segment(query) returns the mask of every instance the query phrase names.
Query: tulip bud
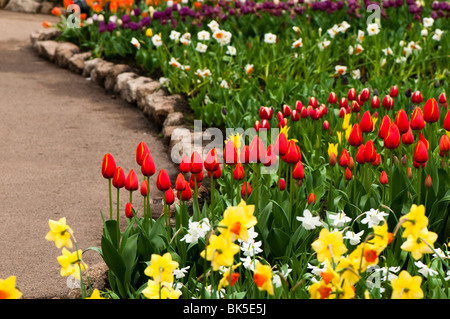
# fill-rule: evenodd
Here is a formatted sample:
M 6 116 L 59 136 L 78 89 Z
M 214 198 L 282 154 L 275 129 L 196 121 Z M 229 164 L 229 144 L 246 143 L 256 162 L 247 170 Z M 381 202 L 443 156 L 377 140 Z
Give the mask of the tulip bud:
M 284 118 L 278 123 L 278 126 L 280 129 L 286 126 L 287 126 L 287 120 L 288 119 Z
M 330 125 L 328 121 L 326 119 L 323 123 L 323 128 L 324 130 L 328 130 Z
M 116 165 L 115 161 L 113 157 L 110 153 L 106 153 L 103 158 L 102 169 L 102 174 L 104 178 L 108 179 L 112 179 L 116 170 Z
M 392 97 L 388 95 L 387 95 L 383 98 L 382 105 L 386 110 L 388 110 L 393 109 L 394 105 L 394 101 Z
M 165 192 L 164 197 L 165 195 L 165 201 L 166 205 L 172 205 L 174 202 L 174 193 L 172 188 L 170 188 L 166 191 Z
M 143 175 L 148 177 L 154 175 L 156 168 L 155 170 L 155 165 L 152 157 L 150 153 L 147 153 L 144 157 L 141 167 L 141 171 Z
M 370 90 L 368 88 L 364 88 L 361 92 L 360 96 L 360 100 L 363 102 L 365 102 L 369 100 L 370 94 Z
M 371 103 L 371 107 L 377 109 L 380 107 L 380 102 L 379 97 L 375 95 L 375 96 L 372 97 Z
M 308 204 L 310 205 L 312 204 L 313 206 L 316 202 L 316 198 L 314 193 L 310 193 L 308 197 Z
M 270 129 L 270 123 L 265 119 L 264 118 L 261 122 L 261 128 L 268 130 Z
M 412 130 L 421 130 L 425 127 L 425 123 L 422 112 L 420 106 L 417 106 L 414 110 L 411 117 L 411 123 L 410 125 Z
M 413 104 L 420 104 L 423 100 L 423 99 L 422 95 L 420 91 L 415 91 L 413 94 L 412 92 L 411 101 Z
M 384 139 L 391 124 L 391 121 L 388 115 L 385 115 L 382 120 L 379 129 L 378 136 L 382 139 Z
M 176 179 L 175 184 L 175 189 L 178 191 L 183 191 L 186 184 L 186 181 L 184 175 L 181 173 L 179 173 Z
M 412 171 L 411 167 L 408 167 L 408 178 L 411 179 L 412 177 Z
M 200 173 L 203 169 L 203 165 L 201 156 L 200 155 L 197 151 L 194 151 L 191 156 L 191 160 L 189 165 L 190 171 L 192 174 L 196 174 Z
M 380 182 L 383 186 L 384 185 L 388 183 L 388 179 L 387 175 L 385 171 L 382 171 L 380 178 Z
M 422 140 L 419 140 L 416 145 L 414 152 L 414 157 L 413 159 L 416 163 L 421 164 L 426 163 L 428 160 L 428 153 L 427 148 L 425 144 Z
M 277 183 L 277 187 L 282 191 L 284 191 L 286 187 L 286 184 L 284 179 L 282 178 L 280 178 Z
M 390 93 L 389 95 L 394 98 L 398 96 L 398 87 L 394 85 L 391 89 Z
M 427 188 L 431 188 L 432 184 L 432 180 L 430 175 L 428 175 L 425 180 L 425 187 Z
M 337 161 L 336 155 L 333 152 L 330 157 L 329 164 L 330 166 L 334 167 L 336 165 Z
M 250 196 L 251 192 L 251 187 L 249 183 L 248 182 L 244 182 L 242 187 L 241 190 L 241 196 L 244 200 L 244 198 Z
M 123 170 L 121 167 L 117 167 L 112 180 L 112 184 L 115 188 L 119 189 L 124 187 L 125 183 L 125 175 Z
M 330 104 L 336 104 L 337 102 L 337 97 L 335 93 L 334 92 L 330 92 L 328 100 L 329 105 Z
M 408 131 L 402 135 L 402 143 L 406 145 L 410 145 L 413 144 L 414 140 L 414 137 L 412 133 L 411 128 Z
M 277 114 L 277 118 L 280 123 L 284 118 L 284 116 L 282 112 L 278 111 Z
M 443 126 L 446 131 L 450 131 L 450 108 L 447 112 L 447 113 L 444 119 Z
M 180 191 L 177 191 L 177 196 L 180 200 L 187 201 L 192 197 L 192 193 L 189 182 L 185 181 L 184 191 L 183 189 L 180 193 Z
M 189 160 L 187 156 L 185 155 L 183 155 L 182 159 L 179 166 L 179 171 L 184 174 L 189 173 L 190 169 L 189 168 Z
M 365 148 L 364 144 L 361 144 L 358 148 L 356 158 L 357 163 L 362 164 L 366 163 L 365 162 L 364 155 L 364 150 Z
M 376 152 L 374 144 L 372 140 L 370 140 L 365 144 L 364 149 L 363 155 L 364 157 L 364 161 L 370 163 L 371 163 L 376 160 Z
M 424 120 L 428 123 L 433 123 L 438 121 L 439 119 L 439 108 L 437 102 L 434 97 L 430 99 L 428 99 L 424 106 L 423 113 Z
M 292 109 L 291 117 L 294 122 L 298 121 L 300 120 L 300 116 L 298 111 L 294 109 L 293 111 Z
M 295 110 L 299 113 L 301 113 L 301 111 L 304 107 L 301 101 L 297 100 L 296 103 Z
M 256 120 L 254 126 L 255 131 L 258 132 L 259 132 L 260 127 L 261 129 L 261 124 L 259 120 Z
M 126 190 L 130 191 L 134 191 L 138 189 L 139 187 L 138 179 L 136 174 L 134 170 L 132 169 L 131 169 L 125 180 L 125 184 L 124 185 Z
M 412 93 L 411 89 L 409 88 L 405 90 L 405 93 L 404 93 L 407 98 L 411 97 Z
M 339 102 L 339 108 L 342 108 L 347 109 L 348 107 L 348 102 L 346 98 L 344 97 L 342 97 Z
M 286 153 L 283 157 L 282 155 L 282 160 L 286 162 L 286 163 L 295 164 L 299 161 L 301 161 L 301 154 L 300 149 L 294 140 L 290 140 L 289 139 L 287 148 Z
M 221 177 L 221 171 L 220 164 L 217 169 L 211 172 L 209 170 L 207 173 L 209 178 L 211 178 L 211 173 L 213 177 L 215 179 L 217 179 Z
M 145 142 L 141 141 L 138 145 L 136 149 L 136 161 L 139 166 L 141 166 L 144 158 L 147 153 L 149 153 L 149 150 Z
M 144 180 L 141 184 L 140 191 L 141 195 L 145 197 L 146 196 L 148 196 L 149 192 L 149 190 L 147 180 Z
M 212 148 L 208 153 L 206 157 L 204 162 L 204 166 L 207 171 L 213 171 L 217 169 L 219 165 L 219 161 L 217 153 L 215 148 Z
M 446 94 L 445 92 L 442 92 L 439 96 L 438 100 L 441 105 L 444 104 L 446 104 L 447 103 Z
M 291 114 L 291 109 L 289 105 L 285 104 L 282 107 L 282 112 L 284 117 L 289 117 Z
M 158 175 L 156 183 L 157 188 L 161 191 L 167 191 L 170 187 L 171 189 L 171 184 L 169 176 L 166 170 L 165 169 L 161 169 Z
M 260 119 L 264 119 L 269 120 L 272 118 L 272 109 L 268 107 L 262 106 L 260 108 L 259 115 Z
M 262 141 L 256 134 L 250 143 L 249 148 L 249 161 L 252 163 L 259 163 L 264 162 L 265 152 L 266 152 L 263 141 Z
M 126 217 L 131 219 L 132 217 L 133 219 L 133 207 L 131 203 L 129 202 L 127 202 L 125 209 L 125 213 Z
M 442 152 L 442 157 L 446 155 L 450 150 L 450 141 L 447 135 L 443 134 L 439 142 L 439 148 L 441 154 Z
M 354 162 L 353 157 L 349 157 L 349 159 L 347 167 L 348 168 L 351 170 L 353 170 L 354 166 Z
M 346 115 L 346 111 L 345 108 L 340 108 L 339 115 L 340 118 L 342 118 Z
M 245 172 L 242 164 L 241 163 L 237 163 L 233 173 L 233 179 L 238 180 L 242 180 L 245 176 Z
M 308 117 L 308 113 L 307 108 L 306 108 L 303 106 L 300 111 L 300 117 L 302 118 L 306 118 Z
M 348 93 L 347 95 L 347 99 L 351 101 L 356 100 L 356 92 L 355 88 L 351 88 Z
M 352 177 L 352 175 L 351 171 L 347 166 L 345 173 L 345 177 L 347 181 L 350 181 Z
M 381 158 L 380 154 L 377 153 L 375 156 L 375 160 L 372 163 L 373 166 L 375 167 L 379 166 L 381 162 Z
M 296 163 L 292 172 L 292 177 L 297 180 L 303 179 L 304 177 L 304 169 L 303 165 L 301 161 L 300 161 Z
M 317 108 L 318 104 L 318 102 L 316 98 L 315 97 L 311 97 L 309 100 L 309 104 L 308 105 L 313 107 L 311 108 Z
M 342 167 L 347 167 L 349 162 L 350 158 L 348 151 L 344 148 L 341 153 L 339 160 L 339 165 Z

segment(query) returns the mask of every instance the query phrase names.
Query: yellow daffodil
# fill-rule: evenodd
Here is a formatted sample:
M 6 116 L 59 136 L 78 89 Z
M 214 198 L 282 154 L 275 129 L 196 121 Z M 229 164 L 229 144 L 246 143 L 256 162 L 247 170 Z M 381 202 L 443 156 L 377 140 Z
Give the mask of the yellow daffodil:
M 400 218 L 400 220 L 404 229 L 402 237 L 407 237 L 410 235 L 417 237 L 418 232 L 422 229 L 428 225 L 428 219 L 425 215 L 425 209 L 424 205 L 417 206 L 414 203 L 411 207 L 410 212 L 404 216 Z
M 211 235 L 209 239 L 209 243 L 205 250 L 200 253 L 201 257 L 205 258 L 210 261 L 214 271 L 216 271 L 222 266 L 229 267 L 233 265 L 234 261 L 234 255 L 240 251 L 239 245 L 238 245 L 230 241 L 228 237 L 221 235 Z
M 322 280 L 319 282 L 317 282 L 310 286 L 308 290 L 311 299 L 328 299 L 335 288 L 332 284 L 327 284 Z
M 374 249 L 376 249 L 377 253 L 379 254 L 386 248 L 389 243 L 390 239 L 390 236 L 388 230 L 388 226 L 386 221 L 384 221 L 383 224 L 379 225 L 374 225 L 373 228 L 374 233 L 373 238 L 372 238 L 367 242 L 371 244 L 372 244 Z
M 338 143 L 332 144 L 334 143 L 329 143 L 328 152 L 329 157 L 330 157 L 332 156 L 330 155 L 334 153 L 337 158 L 338 154 Z
M 347 113 L 344 115 L 344 119 L 342 124 L 342 128 L 345 132 L 350 126 L 351 113 Z
M 15 287 L 16 283 L 16 279 L 15 276 L 11 276 L 5 279 L 0 279 L 0 299 L 19 299 L 22 297 L 22 293 Z
M 367 243 L 361 243 L 349 254 L 348 259 L 352 266 L 351 269 L 354 270 L 354 275 L 355 275 L 361 272 L 365 272 L 368 266 L 374 265 L 378 264 L 379 259 L 378 258 L 379 254 L 375 246 L 371 244 Z M 346 268 L 338 264 L 337 268 Z M 349 272 L 348 276 L 352 277 Z M 341 263 L 341 259 L 339 263 Z
M 411 235 L 408 236 L 406 241 L 400 246 L 402 250 L 411 252 L 414 259 L 417 260 L 421 258 L 423 254 L 430 254 L 434 252 L 432 248 L 434 244 L 438 237 L 436 233 L 428 231 L 429 230 L 425 227 L 418 232 L 417 236 Z
M 246 205 L 245 201 L 241 201 L 241 203 L 237 206 L 227 208 L 224 213 L 223 218 L 219 223 L 219 227 L 218 228 L 221 233 L 227 236 L 231 236 L 232 242 L 236 239 L 240 239 L 244 241 L 248 241 L 248 229 L 253 226 L 256 225 L 257 221 L 256 217 L 253 215 L 254 209 L 254 205 Z
M 260 291 L 267 291 L 270 295 L 274 295 L 274 290 L 272 280 L 272 274 L 271 267 L 268 265 L 264 265 L 262 264 L 258 261 L 256 261 L 256 265 L 253 278 L 255 283 Z
M 45 239 L 48 241 L 55 241 L 56 248 L 60 249 L 64 246 L 68 248 L 72 248 L 71 234 L 72 230 L 66 223 L 66 219 L 64 216 L 57 221 L 49 220 L 50 231 L 46 234 Z
M 149 280 L 146 288 L 142 290 L 142 293 L 146 298 L 151 299 L 179 299 L 181 292 L 172 288 L 172 284 L 167 282 L 158 282 L 151 280 Z
M 232 287 L 239 277 L 239 273 L 233 273 L 234 270 L 239 267 L 242 263 L 241 262 L 237 264 L 226 270 L 223 275 L 221 280 L 219 281 L 219 285 L 217 290 L 220 291 L 222 287 L 227 287 L 230 282 Z
M 394 299 L 419 299 L 423 298 L 423 292 L 420 286 L 421 284 L 422 278 L 418 276 L 412 277 L 406 270 L 402 270 L 397 278 L 392 279 L 391 284 L 393 290 L 391 298 Z
M 82 279 L 81 278 L 81 272 L 88 268 L 82 261 L 82 251 L 81 249 L 77 251 L 71 252 L 64 248 L 62 250 L 63 255 L 57 257 L 58 262 L 61 266 L 61 270 L 60 274 L 64 277 L 68 276 L 72 276 L 78 280 Z M 81 266 L 81 271 L 79 270 Z
M 172 257 L 170 253 L 166 253 L 162 256 L 155 254 L 151 255 L 150 265 L 144 270 L 145 275 L 151 277 L 156 283 L 161 282 L 167 282 L 172 283 L 174 279 L 173 272 L 179 266 L 178 262 L 172 260 Z
M 97 289 L 96 289 L 92 292 L 91 296 L 86 298 L 87 299 L 106 299 L 102 297 L 101 298 L 100 291 Z
M 361 262 L 361 258 L 355 258 L 356 252 L 355 254 L 347 257 L 342 257 L 336 267 L 335 270 L 340 273 L 340 279 L 351 285 L 356 284 L 360 279 L 359 271 Z
M 337 262 L 342 255 L 347 251 L 347 247 L 344 245 L 342 233 L 338 231 L 332 232 L 330 233 L 325 227 L 320 231 L 319 238 L 312 243 L 312 247 L 317 253 L 317 258 L 320 263 L 326 260 Z

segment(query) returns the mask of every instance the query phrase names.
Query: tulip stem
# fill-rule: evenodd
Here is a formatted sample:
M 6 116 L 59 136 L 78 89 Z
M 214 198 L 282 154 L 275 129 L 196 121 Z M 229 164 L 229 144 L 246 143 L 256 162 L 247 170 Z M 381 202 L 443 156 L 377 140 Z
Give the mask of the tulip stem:
M 112 210 L 112 183 L 111 179 L 108 179 L 109 189 L 109 194 L 110 210 L 110 217 L 111 221 L 113 219 Z
M 393 160 L 394 158 L 394 153 L 392 149 L 391 151 L 391 167 L 390 182 L 391 180 L 389 187 L 390 185 L 390 205 L 388 206 L 392 206 L 393 196 L 393 182 L 394 164 Z
M 150 224 L 153 225 L 153 220 L 151 212 L 150 200 L 149 196 L 150 192 L 150 176 L 147 176 L 147 199 L 146 197 L 147 203 L 147 209 L 148 211 L 146 215 L 150 220 Z
M 200 216 L 198 198 L 198 187 L 197 178 L 195 174 L 194 175 L 194 205 L 195 203 L 194 212 L 195 220 L 198 221 L 200 220 Z
M 417 201 L 417 205 L 420 205 L 421 199 L 421 190 L 422 172 L 422 167 L 420 162 L 419 164 L 418 174 L 417 179 L 418 179 L 417 194 L 418 194 Z
M 164 206 L 164 212 L 166 224 L 167 236 L 168 234 L 168 239 L 169 241 L 171 237 L 170 228 L 170 217 L 168 211 L 170 211 L 170 207 L 168 210 L 167 207 L 165 196 L 164 196 L 163 200 Z
M 120 213 L 119 208 L 119 188 L 117 188 L 117 239 L 119 244 L 120 240 L 120 230 L 119 217 Z
M 211 225 L 214 225 L 214 209 L 215 205 L 214 201 L 215 185 L 215 181 L 213 176 L 213 172 L 211 172 L 211 200 L 210 209 L 211 217 L 210 215 Z

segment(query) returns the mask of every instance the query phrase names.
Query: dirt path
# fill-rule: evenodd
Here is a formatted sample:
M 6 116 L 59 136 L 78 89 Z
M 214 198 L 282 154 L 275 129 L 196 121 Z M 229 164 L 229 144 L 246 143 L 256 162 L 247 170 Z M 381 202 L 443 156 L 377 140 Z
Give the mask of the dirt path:
M 0 207 L 0 278 L 4 279 L 12 275 L 16 276 L 17 286 L 23 293 L 23 299 L 66 297 L 68 290 L 66 278 L 60 276 L 60 267 L 56 259 L 62 252 L 44 238 L 48 230 L 48 220 L 66 217 L 82 249 L 92 246 L 99 246 L 102 227 L 100 210 L 109 215 L 108 184 L 101 174 L 102 157 L 106 153 L 111 152 L 119 165 L 123 167 L 126 173 L 131 169 L 140 170 L 135 161 L 135 148 L 141 140 L 146 142 L 154 158 L 157 171 L 165 167 L 174 178 L 176 171 L 156 131 L 138 109 L 118 99 L 113 99 L 104 93 L 103 89 L 80 76 L 58 67 L 38 57 L 31 48 L 29 34 L 40 27 L 43 19 L 56 20 L 48 16 L 16 13 L 0 10 Z M 89 266 L 103 261 L 99 255 L 91 251 L 83 256 Z M 160 196 L 153 181 L 150 192 L 156 197 Z M 125 207 L 128 194 L 122 191 L 121 206 Z M 140 201 L 141 196 L 136 194 L 132 197 L 134 202 Z M 158 207 L 154 207 L 152 212 L 157 213 Z M 139 182 L 143 179 L 138 172 Z

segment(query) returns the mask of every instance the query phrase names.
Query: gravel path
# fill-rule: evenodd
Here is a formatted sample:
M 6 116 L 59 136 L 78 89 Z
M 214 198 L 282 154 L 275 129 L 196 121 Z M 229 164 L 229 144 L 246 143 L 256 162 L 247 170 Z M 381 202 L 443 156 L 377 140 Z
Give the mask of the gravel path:
M 32 31 L 40 28 L 43 20 L 56 21 L 54 17 L 44 15 L 16 13 L 0 10 L 0 159 L 1 166 L 0 185 L 0 278 L 4 279 L 12 275 L 16 277 L 17 288 L 21 290 L 25 299 L 48 298 L 64 298 L 69 290 L 66 279 L 60 276 L 60 267 L 56 259 L 62 252 L 44 238 L 48 230 L 48 220 L 65 217 L 73 231 L 81 249 L 100 245 L 102 226 L 100 210 L 109 216 L 108 184 L 101 174 L 102 156 L 110 151 L 127 174 L 130 169 L 138 170 L 139 183 L 143 180 L 135 160 L 135 148 L 142 139 L 148 144 L 158 170 L 165 167 L 173 179 L 177 172 L 158 136 L 158 132 L 138 109 L 119 99 L 114 99 L 104 93 L 104 89 L 69 71 L 58 67 L 38 57 L 32 49 L 29 36 Z M 83 257 L 88 266 L 102 262 L 101 256 L 90 250 Z M 152 178 L 151 192 L 154 197 L 160 196 Z M 122 190 L 121 206 L 125 207 L 128 194 Z M 136 203 L 141 198 L 137 194 L 133 198 Z M 151 209 L 157 215 L 159 206 Z

